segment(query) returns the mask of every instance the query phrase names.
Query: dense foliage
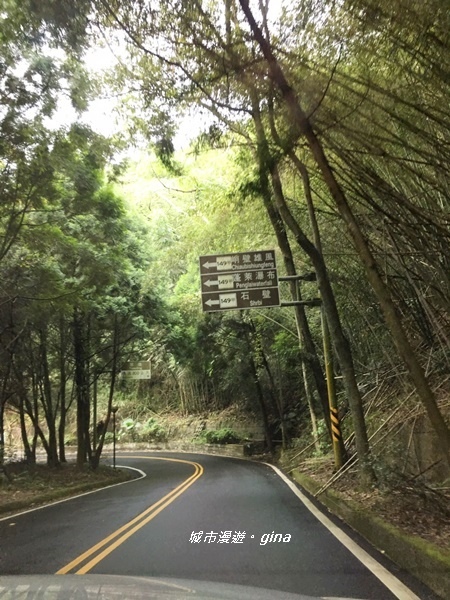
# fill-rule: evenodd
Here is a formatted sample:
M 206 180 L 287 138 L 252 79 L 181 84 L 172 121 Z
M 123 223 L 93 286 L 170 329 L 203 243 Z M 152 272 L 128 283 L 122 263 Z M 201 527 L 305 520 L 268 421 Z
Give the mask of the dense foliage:
M 438 0 L 426 2 L 367 0 L 281 2 L 218 1 L 88 2 L 61 5 L 47 0 L 41 3 L 3 3 L 1 17 L 18 25 L 1 32 L 0 141 L 1 381 L 0 416 L 7 406 L 19 412 L 26 453 L 32 458 L 38 437 L 53 464 L 64 458 L 64 430 L 73 399 L 77 417 L 78 462 L 98 462 L 103 441 L 92 440 L 94 391 L 98 384 L 107 426 L 116 399 L 126 412 L 169 409 L 186 413 L 224 408 L 235 403 L 261 414 L 269 450 L 272 440 L 313 437 L 319 450 L 319 430 L 331 430 L 324 368 L 332 379 L 331 362 L 321 343 L 330 339 L 337 373 L 337 410 L 350 416 L 343 428 L 354 441 L 363 481 L 374 480 L 364 394 L 389 376 L 399 391 L 414 390 L 436 433 L 444 460 L 450 460 L 450 433 L 436 391 L 448 375 L 450 255 L 448 176 L 450 117 L 448 109 L 449 14 Z M 315 271 L 316 281 L 281 285 L 284 300 L 322 297 L 322 309 L 301 307 L 201 315 L 199 299 L 198 255 L 276 247 L 280 273 L 291 276 Z M 122 98 L 120 110 L 128 125 L 120 144 L 144 139 L 149 148 L 124 171 L 117 163 L 118 140 L 105 139 L 79 123 L 57 130 L 49 124 L 62 94 L 67 94 L 80 114 L 102 84 Z M 121 57 L 102 83 L 81 66 L 81 54 L 101 39 L 110 40 Z M 153 380 L 135 387 L 116 378 L 127 358 L 152 356 Z M 190 146 L 175 152 L 177 122 L 192 122 Z M 335 450 L 346 459 L 342 441 Z

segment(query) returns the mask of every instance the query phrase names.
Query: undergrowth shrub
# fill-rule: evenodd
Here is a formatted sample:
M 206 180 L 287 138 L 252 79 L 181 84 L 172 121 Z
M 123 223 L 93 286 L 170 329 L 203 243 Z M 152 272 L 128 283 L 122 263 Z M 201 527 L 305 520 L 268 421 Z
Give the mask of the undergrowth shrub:
M 227 444 L 238 443 L 242 441 L 242 439 L 235 431 L 230 428 L 225 427 L 217 430 L 205 430 L 201 432 L 199 436 L 200 440 L 206 443 L 215 444 Z
M 121 441 L 146 442 L 159 442 L 167 440 L 167 432 L 165 428 L 159 424 L 157 420 L 153 417 L 150 417 L 145 423 L 141 423 L 130 418 L 124 419 L 121 424 L 118 434 L 118 439 Z

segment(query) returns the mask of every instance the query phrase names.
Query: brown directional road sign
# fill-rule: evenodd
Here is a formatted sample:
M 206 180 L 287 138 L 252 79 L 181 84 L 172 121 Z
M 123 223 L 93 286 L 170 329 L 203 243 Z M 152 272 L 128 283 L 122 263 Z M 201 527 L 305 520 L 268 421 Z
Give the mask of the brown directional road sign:
M 251 308 L 260 308 L 280 305 L 275 255 L 274 250 L 264 250 L 239 253 L 229 253 L 204 256 L 200 256 L 200 265 L 202 300 L 203 311 L 208 312 L 226 310 L 235 310 Z

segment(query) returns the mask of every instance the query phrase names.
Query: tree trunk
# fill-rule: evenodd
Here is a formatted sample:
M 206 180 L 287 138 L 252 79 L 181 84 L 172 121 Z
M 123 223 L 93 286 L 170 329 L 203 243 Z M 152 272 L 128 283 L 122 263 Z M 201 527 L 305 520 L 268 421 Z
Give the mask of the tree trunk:
M 65 321 L 62 315 L 59 320 L 60 334 L 59 362 L 60 380 L 60 419 L 58 431 L 59 456 L 61 462 L 66 462 L 65 449 L 65 430 L 67 413 L 66 396 L 66 373 L 65 354 L 66 346 L 65 325 Z
M 312 396 L 308 379 L 308 373 L 306 368 L 306 364 L 304 360 L 302 360 L 302 369 L 303 381 L 304 389 L 310 415 L 312 435 L 314 442 L 314 446 L 317 452 L 320 452 L 321 448 L 320 443 L 317 423 L 317 419 Z M 329 413 L 327 410 L 327 414 L 329 418 Z M 330 437 L 331 437 L 330 431 L 329 433 Z
M 39 331 L 40 343 L 40 365 L 42 370 L 41 377 L 41 402 L 44 409 L 44 413 L 48 431 L 48 442 L 46 450 L 47 454 L 47 464 L 52 467 L 59 466 L 56 426 L 56 409 L 53 404 L 53 400 L 47 350 L 47 339 L 46 330 L 42 329 Z
M 28 464 L 35 464 L 36 460 L 35 454 L 29 442 L 28 437 L 26 426 L 25 412 L 24 401 L 22 396 L 20 396 L 19 401 L 19 415 L 22 443 L 24 451 L 25 459 Z
M 5 436 L 4 427 L 5 425 L 4 418 L 6 403 L 8 399 L 7 388 L 12 366 L 12 356 L 9 351 L 7 354 L 8 357 L 6 367 L 3 378 L 0 391 L 0 468 L 3 469 L 5 457 Z M 12 322 L 12 316 L 11 319 Z
M 284 223 L 279 211 L 273 202 L 269 184 L 268 174 L 270 170 L 268 163 L 269 157 L 269 149 L 260 114 L 258 101 L 254 90 L 250 90 L 252 97 L 252 105 L 253 117 L 258 143 L 257 158 L 259 165 L 259 176 L 262 196 L 265 208 L 277 238 L 278 245 L 282 254 L 287 276 L 293 276 L 297 274 L 292 252 Z M 326 383 L 320 362 L 309 326 L 304 307 L 297 304 L 294 308 L 295 319 L 300 347 L 304 350 L 305 358 L 312 373 L 327 428 L 331 438 L 331 428 Z M 298 282 L 292 281 L 289 283 L 292 300 L 296 301 L 301 299 Z
M 113 341 L 112 350 L 111 375 L 108 398 L 107 413 L 104 426 L 103 431 L 98 442 L 98 446 L 93 451 L 90 457 L 90 464 L 93 469 L 98 468 L 106 434 L 111 417 L 114 398 L 115 386 L 117 375 L 119 356 L 119 327 L 117 315 L 115 315 L 114 320 Z M 95 422 L 93 426 L 97 426 Z
M 260 407 L 264 427 L 266 444 L 268 450 L 272 455 L 273 451 L 272 437 L 270 426 L 267 409 L 257 371 L 253 356 L 250 354 L 249 358 L 249 362 L 253 380 L 254 382 L 258 400 Z
M 266 404 L 258 375 L 257 368 L 254 359 L 252 345 L 247 324 L 242 321 L 243 331 L 249 352 L 249 364 L 252 377 L 256 389 L 257 397 L 260 407 L 265 435 L 265 439 L 267 448 L 270 453 L 273 454 L 273 445 L 268 412 Z
M 269 384 L 268 388 L 272 401 L 273 408 L 278 414 L 280 422 L 280 427 L 282 438 L 282 448 L 286 449 L 288 445 L 289 441 L 285 425 L 284 408 L 282 400 L 281 387 L 280 385 L 280 393 L 277 393 L 275 382 L 270 366 L 262 345 L 262 341 L 258 335 L 257 330 L 252 319 L 250 317 L 250 327 L 251 333 L 250 340 L 258 355 L 258 364 L 262 364 L 269 380 Z
M 86 430 L 85 426 L 86 420 L 86 414 L 89 410 L 87 392 L 87 387 L 85 363 L 85 352 L 83 336 L 83 317 L 79 310 L 75 307 L 73 317 L 73 340 L 75 368 L 75 379 L 77 410 L 77 467 L 82 468 L 87 459 L 87 442 L 85 434 Z
M 48 458 L 51 455 L 50 448 L 47 440 L 39 424 L 38 411 L 38 404 L 37 399 L 34 403 L 34 410 L 32 404 L 26 396 L 23 396 L 26 414 L 28 415 L 32 422 L 34 428 L 33 439 L 33 451 L 35 454 L 37 439 L 41 439 L 40 440 Z
M 3 469 L 4 463 L 5 448 L 4 425 L 4 411 L 5 405 L 1 398 L 0 401 L 0 469 Z

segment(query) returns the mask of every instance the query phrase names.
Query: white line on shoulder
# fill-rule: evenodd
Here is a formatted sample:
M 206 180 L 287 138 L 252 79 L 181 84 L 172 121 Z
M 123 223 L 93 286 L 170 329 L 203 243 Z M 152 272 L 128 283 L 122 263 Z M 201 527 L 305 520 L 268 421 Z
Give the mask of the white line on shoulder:
M 282 471 L 275 466 L 269 463 L 265 463 L 275 471 L 283 480 L 302 502 L 305 506 L 349 551 L 367 568 L 400 600 L 420 600 L 420 598 L 416 595 L 404 584 L 388 570 L 362 548 L 343 531 L 318 509 L 314 505 L 298 488 Z

